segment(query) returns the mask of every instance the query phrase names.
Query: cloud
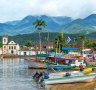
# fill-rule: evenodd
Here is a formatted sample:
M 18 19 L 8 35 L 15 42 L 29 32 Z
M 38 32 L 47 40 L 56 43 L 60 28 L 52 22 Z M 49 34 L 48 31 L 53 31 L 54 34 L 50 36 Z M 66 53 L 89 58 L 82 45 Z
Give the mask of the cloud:
M 28 15 L 42 15 L 46 14 L 44 15 L 55 16 L 68 16 L 74 18 L 83 18 L 93 13 L 96 13 L 96 0 L 0 0 L 0 22 L 4 22 L 6 21 L 20 19 Z

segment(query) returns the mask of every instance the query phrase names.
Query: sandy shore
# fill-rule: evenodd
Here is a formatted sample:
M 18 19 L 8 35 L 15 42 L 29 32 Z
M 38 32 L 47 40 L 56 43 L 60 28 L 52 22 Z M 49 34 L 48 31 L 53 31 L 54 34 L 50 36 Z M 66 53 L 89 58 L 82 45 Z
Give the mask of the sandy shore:
M 48 90 L 96 90 L 95 87 L 96 89 L 96 77 L 93 82 L 87 83 L 79 83 L 65 84 L 60 84 L 47 86 Z

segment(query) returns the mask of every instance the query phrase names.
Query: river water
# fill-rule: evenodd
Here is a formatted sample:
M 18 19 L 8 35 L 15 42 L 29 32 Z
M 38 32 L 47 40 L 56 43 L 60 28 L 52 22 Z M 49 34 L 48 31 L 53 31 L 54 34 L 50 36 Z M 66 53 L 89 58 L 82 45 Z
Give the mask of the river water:
M 0 60 L 0 90 L 41 90 L 41 89 L 36 87 L 32 80 L 32 73 L 36 71 L 34 70 L 33 72 L 32 70 L 28 70 L 27 66 L 28 68 L 28 66 L 26 62 L 26 60 L 22 59 L 3 59 L 5 60 Z M 44 90 L 43 88 L 42 90 Z
M 96 90 L 94 89 L 96 86 L 96 80 L 95 82 L 87 83 L 81 83 L 65 84 L 59 84 L 51 86 L 48 86 L 47 89 L 41 88 L 37 87 L 35 83 L 32 80 L 32 74 L 36 72 L 37 70 L 28 69 L 28 62 L 26 60 L 22 59 L 14 58 L 16 59 L 8 59 L 0 60 L 0 90 L 45 90 L 49 89 L 47 90 Z M 38 71 L 40 71 L 39 69 Z

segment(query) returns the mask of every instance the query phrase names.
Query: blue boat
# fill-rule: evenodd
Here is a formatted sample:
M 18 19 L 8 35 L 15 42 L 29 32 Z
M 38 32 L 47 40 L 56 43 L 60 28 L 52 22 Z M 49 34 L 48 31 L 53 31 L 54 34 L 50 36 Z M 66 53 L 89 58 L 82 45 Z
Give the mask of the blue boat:
M 46 67 L 51 69 L 52 68 L 56 70 L 69 69 L 75 68 L 76 66 L 64 65 L 49 65 Z

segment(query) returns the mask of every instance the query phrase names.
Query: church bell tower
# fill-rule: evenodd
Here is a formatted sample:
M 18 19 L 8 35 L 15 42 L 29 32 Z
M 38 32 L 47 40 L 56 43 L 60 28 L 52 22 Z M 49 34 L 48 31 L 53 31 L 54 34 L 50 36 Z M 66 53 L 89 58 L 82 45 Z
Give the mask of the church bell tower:
M 3 36 L 2 40 L 3 38 L 2 43 L 3 45 L 8 43 L 8 36 L 7 35 L 3 35 Z
M 8 52 L 8 44 L 7 46 L 8 42 L 8 36 L 7 35 L 3 35 L 2 38 L 2 42 L 3 46 L 2 50 L 2 54 L 7 54 Z

